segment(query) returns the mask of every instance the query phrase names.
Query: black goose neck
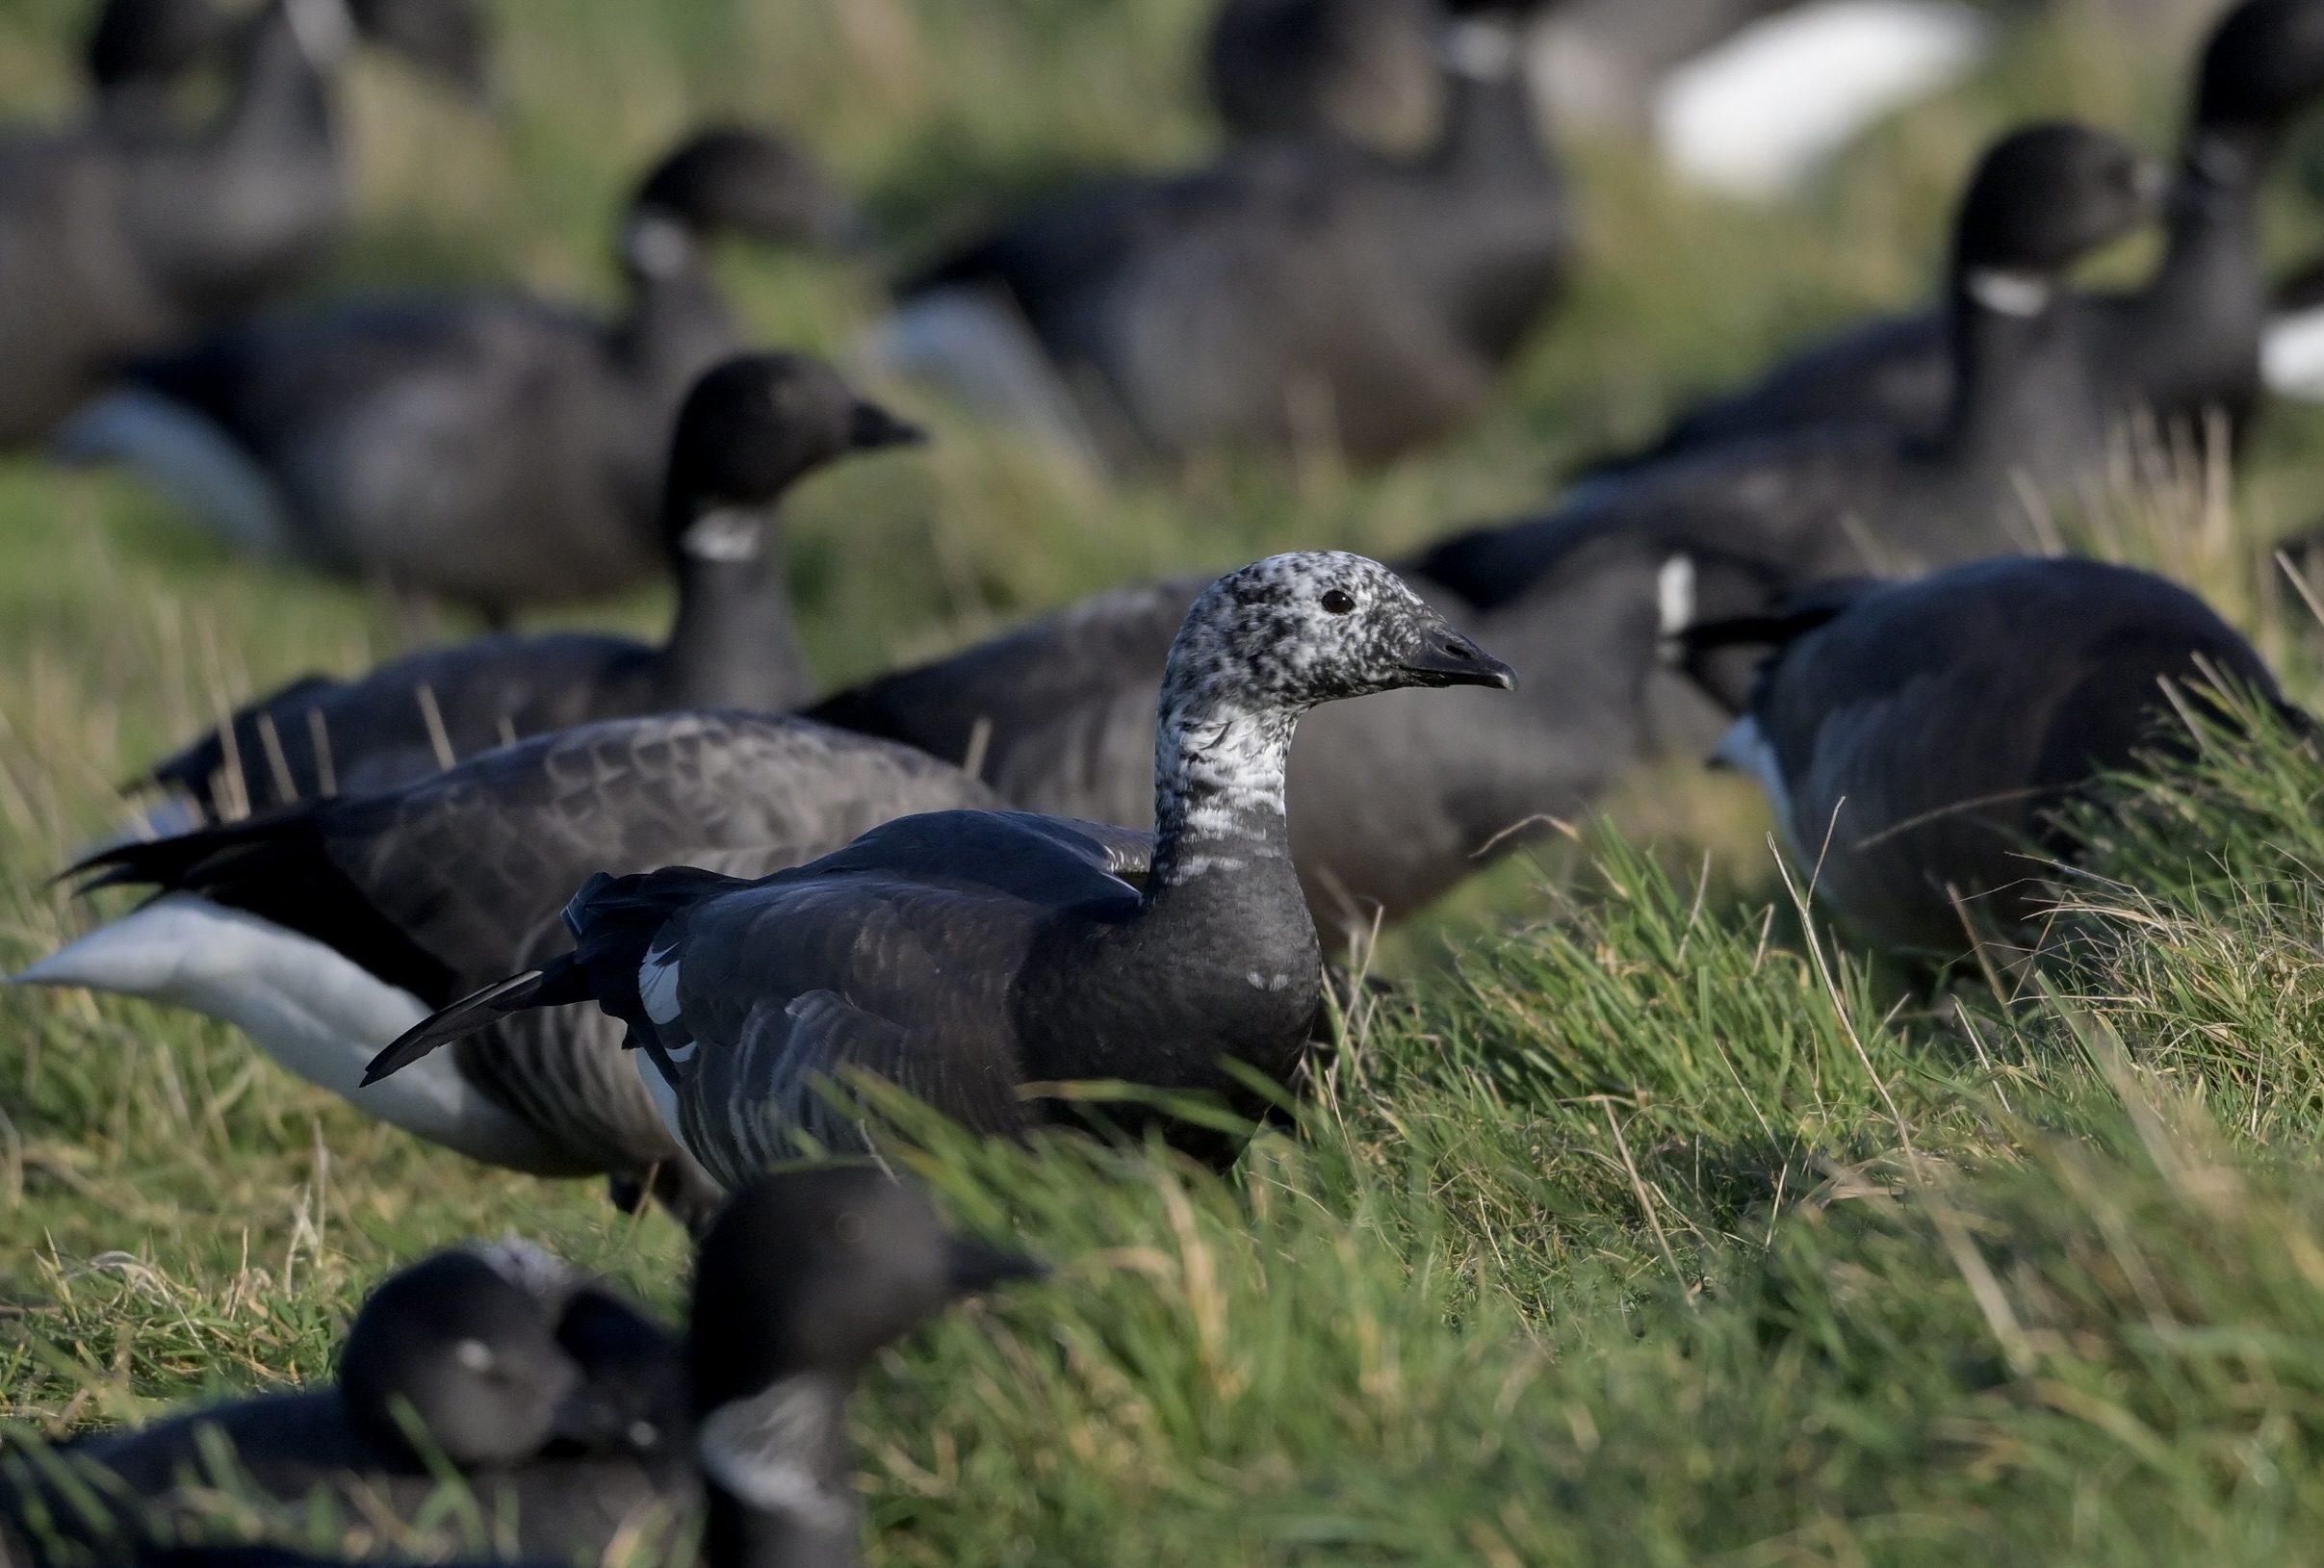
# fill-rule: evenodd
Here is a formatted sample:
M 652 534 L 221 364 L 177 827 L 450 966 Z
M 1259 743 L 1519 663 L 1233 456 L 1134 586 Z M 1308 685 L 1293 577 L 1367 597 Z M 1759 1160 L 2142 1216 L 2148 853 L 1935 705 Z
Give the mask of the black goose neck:
M 1447 95 L 1443 131 L 1430 163 L 1436 172 L 1466 178 L 1532 184 L 1555 182 L 1555 168 L 1541 143 L 1526 72 L 1520 62 L 1497 75 L 1484 76 L 1457 71 L 1446 72 Z
M 818 1526 L 788 1513 L 754 1507 L 720 1486 L 708 1487 L 701 1557 L 707 1568 L 851 1568 L 859 1559 L 860 1522 L 852 1507 L 842 1527 Z
M 718 357 L 740 340 L 740 333 L 709 268 L 704 236 L 675 218 L 650 211 L 633 215 L 625 241 L 625 272 L 629 286 L 629 302 L 615 334 L 619 353 L 637 375 L 649 379 L 689 380 L 706 359 Z
M 1969 266 L 1957 268 L 1950 295 L 1949 321 L 1956 381 L 1947 425 L 1947 444 L 1957 450 L 1994 444 L 2007 448 L 2019 438 L 2011 392 L 2038 384 L 2030 371 L 2048 355 L 2067 352 L 2071 303 L 2062 280 L 2050 273 Z
M 814 695 L 814 683 L 799 642 L 790 605 L 780 511 L 778 505 L 732 506 L 695 501 L 685 506 L 686 525 L 674 532 L 673 547 L 679 596 L 678 614 L 662 655 L 663 701 L 670 707 L 730 707 L 763 712 L 784 712 L 805 705 Z

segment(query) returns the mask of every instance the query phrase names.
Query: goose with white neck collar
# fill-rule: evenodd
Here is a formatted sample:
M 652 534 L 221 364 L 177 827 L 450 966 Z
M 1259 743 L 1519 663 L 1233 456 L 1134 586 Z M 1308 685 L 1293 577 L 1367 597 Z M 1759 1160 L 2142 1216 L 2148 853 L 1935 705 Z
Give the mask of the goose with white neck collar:
M 510 740 L 619 717 L 689 708 L 729 707 L 773 712 L 800 707 L 814 691 L 791 619 L 780 506 L 789 486 L 842 456 L 923 441 L 922 432 L 854 394 L 835 372 L 813 359 L 781 353 L 738 356 L 706 373 L 688 395 L 671 436 L 662 507 L 664 549 L 680 593 L 676 623 L 659 648 L 607 634 L 496 635 L 406 655 L 349 681 L 306 677 L 233 714 L 231 748 L 219 731 L 155 766 L 149 778 L 204 820 L 223 820 L 256 810 L 398 785 Z
M 2105 440 L 2105 411 L 2088 375 L 2064 274 L 2079 258 L 2132 230 L 2150 216 L 2160 174 L 2116 138 L 2081 126 L 2052 122 L 2005 136 L 1984 155 L 1956 214 L 1950 330 L 1957 379 L 1943 432 L 1922 439 L 1876 421 L 1810 428 L 1691 454 L 1584 483 L 1559 507 L 1535 519 L 1467 534 L 1439 545 L 1416 569 L 1488 609 L 1520 592 L 1564 554 L 1593 540 L 1622 535 L 1696 556 L 1695 617 L 1753 614 L 1788 589 L 1820 578 L 1907 573 L 2035 545 L 2023 494 L 2071 484 Z
M 92 63 L 116 77 L 124 99 L 70 129 L 0 138 L 0 445 L 23 445 L 45 435 L 105 386 L 125 358 L 168 351 L 201 331 L 246 312 L 309 275 L 334 246 L 348 220 L 349 196 L 336 103 L 338 71 L 354 43 L 373 38 L 470 87 L 481 82 L 481 38 L 465 0 L 371 0 L 357 12 L 340 0 L 269 0 L 240 28 L 226 106 L 199 130 L 178 130 L 137 79 L 152 70 L 181 68 L 209 38 L 198 16 L 180 22 L 153 7 L 123 18 Z M 421 51 L 400 13 L 413 6 L 469 13 L 465 51 L 449 50 L 452 36 L 438 28 Z M 155 40 L 152 30 L 184 26 L 186 39 Z
M 2269 301 L 2258 233 L 2260 187 L 2292 121 L 2324 96 L 2324 0 L 2244 0 L 2215 24 L 2195 64 L 2190 116 L 2165 214 L 2167 244 L 2159 265 L 2140 288 L 2084 296 L 2076 326 L 2096 395 L 2114 418 L 2144 410 L 2168 421 L 2193 422 L 2214 409 L 2240 426 L 2259 398 Z M 1837 420 L 1876 418 L 1925 436 L 1941 429 L 1954 386 L 1946 308 L 1871 321 L 1798 351 L 1743 389 L 1687 411 L 1644 452 L 1607 461 L 1593 472 L 1614 473 L 1697 450 Z M 2289 338 L 2270 350 L 2272 360 L 2292 354 Z
M 234 547 L 470 604 L 496 621 L 517 606 L 598 595 L 647 578 L 665 564 L 660 503 L 666 435 L 685 393 L 705 371 L 745 347 L 710 268 L 709 244 L 726 232 L 771 242 L 836 241 L 852 232 L 853 214 L 800 150 L 763 132 L 726 128 L 693 136 L 656 166 L 631 202 L 621 243 L 629 306 L 609 321 L 514 294 L 356 299 L 266 320 L 134 372 L 131 386 L 80 415 L 60 439 L 68 455 L 131 463 Z
M 1272 557 L 1218 579 L 1188 610 L 1165 667 L 1154 742 L 1155 837 L 1143 888 L 1111 874 L 1119 830 L 1011 812 L 953 811 L 898 819 L 816 862 L 752 883 L 691 869 L 591 880 L 566 913 L 578 945 L 572 956 L 483 990 L 415 1028 L 373 1065 L 374 1080 L 408 1068 L 439 1045 L 514 1011 L 589 998 L 626 1023 L 662 1114 L 693 1156 L 730 1187 L 792 1151 L 794 1131 L 843 1148 L 861 1136 L 817 1086 L 860 1069 L 890 1081 L 981 1132 L 1019 1132 L 1048 1114 L 1021 1085 L 1111 1078 L 1165 1090 L 1232 1092 L 1228 1058 L 1279 1081 L 1294 1075 L 1322 997 L 1320 949 L 1290 855 L 1284 767 L 1299 716 L 1323 703 L 1407 686 L 1513 686 L 1513 674 L 1453 630 L 1384 567 L 1359 556 L 1323 551 Z

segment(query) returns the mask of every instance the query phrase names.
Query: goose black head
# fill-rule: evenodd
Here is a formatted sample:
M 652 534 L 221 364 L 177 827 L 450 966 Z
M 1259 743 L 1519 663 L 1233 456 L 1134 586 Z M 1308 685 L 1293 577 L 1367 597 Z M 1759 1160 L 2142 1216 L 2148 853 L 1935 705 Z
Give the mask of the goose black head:
M 674 552 L 710 561 L 755 556 L 762 547 L 757 515 L 801 476 L 847 453 L 923 442 L 924 431 L 855 394 L 836 371 L 816 359 L 784 352 L 735 356 L 704 373 L 689 392 L 675 424 L 668 473 L 667 521 Z
M 2195 117 L 2208 130 L 2273 130 L 2324 92 L 2324 0 L 2246 0 L 2216 24 L 2202 57 Z
M 489 35 L 485 17 L 475 0 L 349 0 L 349 10 L 361 39 L 398 55 L 452 86 L 478 103 L 489 99 Z
M 1304 137 L 1330 131 L 1367 143 L 1414 146 L 1425 140 L 1438 113 L 1439 87 L 1429 36 L 1434 9 L 1427 0 L 1229 0 L 1217 11 L 1206 43 L 1204 64 L 1211 100 L 1230 131 L 1243 137 Z
M 351 1417 L 370 1437 L 394 1452 L 415 1450 L 405 1420 L 416 1417 L 426 1439 L 443 1456 L 463 1467 L 519 1462 L 538 1452 L 556 1432 L 563 1409 L 580 1385 L 580 1369 L 559 1346 L 541 1299 L 474 1251 L 441 1252 L 394 1275 L 372 1293 L 351 1325 L 340 1358 L 340 1382 Z
M 2103 132 L 2071 123 L 2050 122 L 2020 128 L 1992 145 L 1981 160 L 1959 208 L 1956 224 L 1955 264 L 1966 275 L 1978 272 L 2037 282 L 2060 273 L 2089 252 L 2130 233 L 2155 217 L 2165 182 L 2160 169 L 2121 140 Z
M 137 82 L 168 81 L 192 66 L 226 31 L 227 19 L 211 0 L 107 0 L 85 41 L 83 58 L 89 80 L 102 91 Z
M 1031 1260 L 947 1232 L 929 1198 L 871 1165 L 834 1165 L 772 1172 L 736 1192 L 713 1221 L 699 1253 L 688 1351 L 697 1411 L 709 1413 L 727 1401 L 755 1394 L 779 1378 L 809 1372 L 850 1380 L 874 1353 L 962 1296 L 1041 1272 Z
M 1164 710 L 1217 704 L 1246 709 L 1270 708 L 1293 712 L 1330 701 L 1411 686 L 1480 685 L 1512 689 L 1516 674 L 1455 630 L 1386 567 L 1363 556 L 1342 552 L 1299 552 L 1273 556 L 1218 578 L 1190 608 L 1170 653 L 1165 679 Z
M 724 127 L 697 133 L 665 157 L 646 177 L 633 200 L 625 258 L 633 269 L 650 276 L 670 270 L 670 257 L 684 258 L 678 246 L 721 232 L 772 243 L 809 243 L 841 250 L 856 245 L 863 236 L 860 216 L 809 154 L 783 138 L 752 128 Z

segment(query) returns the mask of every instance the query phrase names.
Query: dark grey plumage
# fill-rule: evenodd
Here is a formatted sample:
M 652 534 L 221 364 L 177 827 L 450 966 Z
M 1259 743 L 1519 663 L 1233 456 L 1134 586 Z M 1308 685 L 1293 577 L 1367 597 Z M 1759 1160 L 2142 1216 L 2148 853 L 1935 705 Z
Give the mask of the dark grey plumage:
M 212 125 L 175 135 L 140 87 L 140 38 L 176 24 L 165 16 L 131 17 L 128 41 L 100 34 L 92 64 L 127 74 L 116 84 L 135 100 L 60 132 L 20 134 L 0 142 L 0 443 L 22 444 L 42 436 L 105 385 L 122 360 L 173 347 L 194 333 L 248 310 L 305 276 L 326 255 L 345 225 L 347 199 L 333 104 L 337 65 L 366 18 L 392 27 L 405 5 L 438 6 L 440 0 L 378 0 L 354 17 L 336 0 L 269 0 L 236 39 L 231 97 Z M 185 47 L 173 43 L 162 56 L 182 64 Z
M 1103 183 L 1039 205 L 905 286 L 906 297 L 943 301 L 959 289 L 995 295 L 1023 319 L 1100 435 L 1118 434 L 1125 452 L 1177 454 L 1223 446 L 1333 447 L 1362 461 L 1380 460 L 1456 426 L 1478 410 L 1562 280 L 1572 238 L 1562 180 L 1539 143 L 1511 23 L 1500 16 L 1459 22 L 1442 130 L 1431 152 L 1413 159 L 1388 157 L 1331 135 L 1261 139 L 1191 174 Z
M 987 788 L 925 754 L 798 720 L 712 711 L 607 722 L 500 748 L 418 783 L 362 799 L 342 798 L 157 842 L 116 846 L 84 863 L 103 881 L 153 886 L 165 896 L 29 969 L 18 981 L 119 990 L 241 1021 L 283 1064 L 404 1127 L 481 1159 L 550 1174 L 609 1173 L 631 1189 L 645 1183 L 685 1219 L 699 1221 L 712 1194 L 658 1118 L 611 1023 L 585 1006 L 515 1015 L 444 1060 L 452 1075 L 409 1103 L 357 1088 L 362 1066 L 414 1019 L 509 971 L 554 959 L 571 945 L 556 913 L 591 874 L 688 863 L 755 876 L 824 856 L 883 822 L 913 812 L 1000 804 Z
M 2189 592 L 2147 573 L 2079 559 L 2012 558 L 1973 563 L 1910 583 L 1864 583 L 1786 618 L 1695 630 L 1694 642 L 1773 642 L 1774 650 L 1719 758 L 1755 775 L 1768 790 L 1792 857 L 1834 913 L 1870 942 L 1909 955 L 1946 958 L 1968 950 L 1965 917 L 2005 940 L 2044 908 L 2052 861 L 2069 848 L 2052 816 L 2102 770 L 2130 768 L 2143 749 L 2184 745 L 2159 683 L 2241 682 L 2264 702 L 2280 702 L 2272 677 L 2247 643 Z
M 230 746 L 219 730 L 155 766 L 150 779 L 208 821 L 337 793 L 359 794 L 408 782 L 508 740 L 631 715 L 716 707 L 781 712 L 803 705 L 814 689 L 791 622 L 779 502 L 789 485 L 841 455 L 922 439 L 919 431 L 858 398 L 825 365 L 795 355 L 740 356 L 704 374 L 687 398 L 671 439 L 662 507 L 664 547 L 679 586 L 679 610 L 669 640 L 658 649 L 604 634 L 499 635 L 406 655 L 352 681 L 305 677 L 235 713 Z
M 704 372 L 743 346 L 708 266 L 707 244 L 724 231 L 784 242 L 829 236 L 848 220 L 844 204 L 799 151 L 763 133 L 721 129 L 691 138 L 647 176 L 633 201 L 622 243 L 630 303 L 613 321 L 517 296 L 383 298 L 336 303 L 258 322 L 137 371 L 134 390 L 95 406 L 66 431 L 66 449 L 85 457 L 121 457 L 144 469 L 231 544 L 470 603 L 496 618 L 516 605 L 574 599 L 633 583 L 664 568 L 660 504 L 667 436 L 684 393 Z
M 2110 417 L 2145 411 L 2168 421 L 2192 422 L 2213 409 L 2241 424 L 2260 395 L 2260 342 L 2269 304 L 2258 236 L 2259 191 L 2288 123 L 2324 91 L 2324 4 L 2317 0 L 2244 0 L 2215 26 L 2196 67 L 2192 112 L 2166 214 L 2168 244 L 2161 263 L 2140 289 L 2090 296 L 2076 303 L 2073 326 L 2094 391 Z M 1831 421 L 1877 418 L 1924 436 L 1942 428 L 1955 382 L 1947 308 L 1877 320 L 1820 342 L 1782 362 L 1749 387 L 1688 411 L 1648 451 L 1600 465 L 1600 472 L 1616 472 L 1695 450 Z
M 1675 621 L 1713 564 L 1662 555 L 1618 536 L 1564 558 L 1511 598 L 1487 610 L 1412 572 L 1405 583 L 1506 659 L 1521 679 L 1517 694 L 1396 692 L 1329 706 L 1304 719 L 1287 767 L 1291 849 L 1311 911 L 1327 931 L 1368 930 L 1376 916 L 1399 920 L 1555 820 L 1581 814 L 1639 754 L 1641 689 L 1654 667 L 1666 599 Z M 872 680 L 824 701 L 812 717 L 978 764 L 980 776 L 1023 810 L 1146 827 L 1152 823 L 1151 723 L 1171 638 L 1203 582 L 1182 579 L 1106 594 L 942 660 Z
M 1946 430 L 1931 442 L 1875 422 L 1820 427 L 1695 453 L 1587 483 L 1547 515 L 1449 540 L 1420 563 L 1422 573 L 1488 607 L 1525 585 L 1563 553 L 1592 540 L 1621 535 L 1718 564 L 1703 613 L 1741 614 L 1763 608 L 1785 591 L 1826 577 L 1911 571 L 2034 545 L 2024 494 L 2071 485 L 2104 456 L 2105 415 L 2078 348 L 2063 273 L 2079 256 L 2133 229 L 2147 214 L 2156 172 L 2116 138 L 2077 126 L 2050 123 L 2007 135 L 1984 156 L 1956 217 L 1952 353 L 1961 368 Z
M 1050 817 L 963 810 L 899 819 L 818 861 L 753 883 L 692 868 L 591 881 L 566 913 L 578 943 L 572 956 L 484 991 L 412 1030 L 374 1065 L 373 1078 L 393 1074 L 503 1013 L 591 997 L 625 1023 L 658 1070 L 658 1104 L 696 1158 L 730 1186 L 789 1151 L 798 1129 L 829 1147 L 860 1141 L 846 1114 L 820 1091 L 857 1069 L 887 1079 L 982 1132 L 1016 1132 L 1046 1113 L 1020 1096 L 1020 1085 L 1077 1079 L 1119 1079 L 1167 1090 L 1234 1092 L 1227 1058 L 1281 1081 L 1299 1067 L 1321 999 L 1319 947 L 1290 861 L 1282 771 L 1299 716 L 1325 702 L 1410 686 L 1510 685 L 1514 680 L 1376 562 L 1334 552 L 1276 556 L 1218 579 L 1186 613 L 1164 668 L 1151 774 L 1157 826 L 1143 889 L 1115 874 L 1144 835 Z

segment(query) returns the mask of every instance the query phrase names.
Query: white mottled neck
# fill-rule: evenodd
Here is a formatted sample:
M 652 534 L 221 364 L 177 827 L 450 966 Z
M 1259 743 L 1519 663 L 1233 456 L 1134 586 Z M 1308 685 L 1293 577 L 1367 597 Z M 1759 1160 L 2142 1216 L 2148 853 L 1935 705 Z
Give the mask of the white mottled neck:
M 1285 805 L 1285 762 L 1302 707 L 1236 704 L 1203 691 L 1175 697 L 1166 690 L 1157 736 L 1155 774 L 1156 844 L 1148 895 L 1208 876 L 1245 872 L 1262 861 L 1287 861 L 1290 854 Z

